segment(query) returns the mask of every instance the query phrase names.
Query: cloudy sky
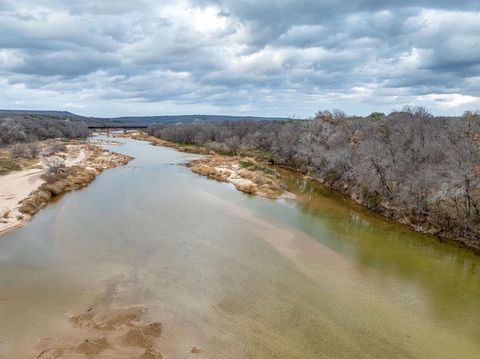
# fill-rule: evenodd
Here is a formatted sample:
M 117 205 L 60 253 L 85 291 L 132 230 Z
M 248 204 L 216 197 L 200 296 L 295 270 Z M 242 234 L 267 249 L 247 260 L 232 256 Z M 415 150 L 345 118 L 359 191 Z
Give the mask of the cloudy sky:
M 0 0 L 0 108 L 17 109 L 54 109 L 99 116 L 171 114 L 228 114 L 307 117 L 322 109 L 338 107 L 351 114 L 367 114 L 373 111 L 389 111 L 407 104 L 424 105 L 436 114 L 460 114 L 466 109 L 480 109 L 480 0 L 474 0 L 355 0 L 181 0 L 177 1 L 123 0 Z

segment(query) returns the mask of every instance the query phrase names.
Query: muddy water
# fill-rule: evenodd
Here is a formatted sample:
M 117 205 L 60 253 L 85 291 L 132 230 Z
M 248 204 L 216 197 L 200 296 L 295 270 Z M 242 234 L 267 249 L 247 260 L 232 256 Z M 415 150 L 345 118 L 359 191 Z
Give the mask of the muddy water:
M 93 333 L 86 331 L 80 333 L 67 318 L 91 310 L 100 312 L 135 306 L 147 309 L 149 320 L 162 321 L 162 335 L 154 347 L 169 358 L 478 358 L 480 353 L 480 258 L 413 232 L 363 211 L 340 197 L 295 176 L 289 179 L 289 185 L 300 199 L 274 201 L 237 192 L 232 186 L 203 178 L 178 165 L 195 156 L 133 140 L 123 140 L 123 145 L 110 148 L 137 158 L 127 166 L 105 171 L 87 188 L 66 195 L 40 212 L 28 226 L 0 238 L 0 358 L 38 357 L 42 341 L 73 344 Z M 96 357 L 124 357 L 116 343 Z M 196 355 L 190 352 L 194 346 L 201 350 Z M 70 357 L 85 357 L 77 353 Z

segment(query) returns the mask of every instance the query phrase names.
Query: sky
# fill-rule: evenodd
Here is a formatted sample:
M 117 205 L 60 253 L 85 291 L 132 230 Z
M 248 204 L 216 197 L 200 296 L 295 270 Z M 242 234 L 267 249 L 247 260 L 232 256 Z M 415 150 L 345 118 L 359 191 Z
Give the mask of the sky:
M 338 108 L 349 114 L 365 115 L 374 111 L 389 112 L 407 105 L 422 105 L 435 114 L 455 115 L 467 110 L 480 110 L 480 0 L 382 0 L 181 0 L 177 1 L 123 0 L 108 1 L 92 0 L 0 0 L 0 109 L 65 110 L 84 115 L 108 117 L 130 115 L 212 114 L 274 116 L 303 118 L 313 116 L 318 110 Z

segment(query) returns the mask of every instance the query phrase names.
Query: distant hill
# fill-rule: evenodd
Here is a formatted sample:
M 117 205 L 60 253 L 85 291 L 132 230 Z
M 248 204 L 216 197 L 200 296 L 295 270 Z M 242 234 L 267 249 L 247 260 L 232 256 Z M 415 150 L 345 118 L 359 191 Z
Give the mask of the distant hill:
M 119 123 L 119 121 L 113 121 L 109 119 L 98 118 L 81 116 L 67 111 L 48 111 L 26 110 L 0 110 L 0 119 L 8 117 L 22 121 L 26 120 L 29 121 L 54 121 L 63 122 L 68 121 L 76 123 L 80 122 L 85 123 L 90 126 L 92 125 L 101 126 L 107 126 L 113 123 Z
M 103 123 L 111 121 L 116 123 L 131 124 L 143 124 L 147 125 L 152 124 L 192 123 L 190 122 L 201 121 L 219 122 L 226 121 L 249 120 L 259 121 L 264 120 L 284 120 L 287 118 L 269 117 L 243 116 L 213 115 L 171 115 L 149 116 L 132 116 L 108 118 L 83 116 L 66 111 L 26 110 L 0 110 L 0 117 L 11 116 L 34 116 L 55 117 L 64 119 L 81 120 L 90 123 Z
M 0 116 L 19 115 L 27 115 L 42 116 L 46 116 L 62 118 L 82 118 L 85 116 L 81 116 L 67 111 L 56 111 L 34 110 L 4 110 L 0 109 Z

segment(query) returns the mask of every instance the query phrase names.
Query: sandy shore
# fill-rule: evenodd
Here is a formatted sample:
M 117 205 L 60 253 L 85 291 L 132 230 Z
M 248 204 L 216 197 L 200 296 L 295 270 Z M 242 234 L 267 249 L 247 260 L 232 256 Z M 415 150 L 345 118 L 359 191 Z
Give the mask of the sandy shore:
M 3 176 L 0 176 L 0 234 L 1 234 L 19 227 L 25 223 L 27 219 L 23 214 L 19 212 L 20 201 L 28 197 L 28 195 L 44 183 L 42 176 L 46 170 L 42 165 L 39 169 L 27 169 L 15 172 L 11 174 Z
M 92 143 L 80 143 L 72 141 L 72 143 L 67 145 L 64 151 L 50 155 L 44 155 L 30 168 L 16 171 L 6 175 L 0 176 L 0 235 L 20 227 L 27 223 L 38 210 L 47 204 L 51 197 L 58 195 L 64 192 L 84 186 L 93 180 L 97 174 L 106 169 L 126 164 L 132 158 L 109 151 L 104 150 Z M 47 176 L 52 162 L 58 163 L 62 167 L 55 176 Z
M 201 159 L 192 161 L 186 164 L 193 172 L 217 180 L 233 184 L 237 190 L 250 194 L 254 194 L 273 199 L 282 198 L 295 198 L 295 196 L 284 188 L 279 173 L 273 168 L 257 162 L 254 158 L 232 156 L 210 155 Z

